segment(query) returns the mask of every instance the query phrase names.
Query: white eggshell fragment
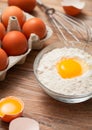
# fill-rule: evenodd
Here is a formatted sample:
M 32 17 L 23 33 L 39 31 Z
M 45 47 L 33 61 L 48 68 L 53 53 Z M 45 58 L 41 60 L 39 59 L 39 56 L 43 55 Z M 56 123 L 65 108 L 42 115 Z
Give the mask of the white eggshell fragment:
M 21 117 L 17 118 L 11 121 L 9 125 L 9 130 L 39 130 L 39 123 L 33 119 L 28 118 L 24 117 Z

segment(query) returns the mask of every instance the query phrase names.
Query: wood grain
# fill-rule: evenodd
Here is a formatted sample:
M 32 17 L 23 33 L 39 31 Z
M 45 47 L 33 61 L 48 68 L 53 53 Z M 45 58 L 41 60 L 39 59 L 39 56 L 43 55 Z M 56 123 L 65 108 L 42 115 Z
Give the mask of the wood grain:
M 33 65 L 35 57 L 36 57 L 39 52 L 40 51 L 31 51 L 31 52 L 27 57 L 26 62 L 22 65 L 17 65 L 11 68 L 7 73 L 6 79 L 4 81 L 0 82 L 0 98 L 2 98 L 8 96 L 16 96 L 20 98 L 24 101 L 25 105 L 25 107 L 23 115 L 24 116 L 32 118 L 36 120 L 40 123 L 40 130 L 92 130 L 92 99 L 89 100 L 83 103 L 75 104 L 68 104 L 57 101 L 48 96 L 40 87 L 34 75 L 33 69 Z M 84 0 L 86 1 L 86 5 L 83 11 L 83 13 L 79 16 L 91 26 L 92 26 L 92 0 Z M 53 28 L 46 15 L 40 10 L 37 6 L 32 14 L 43 19 L 51 28 Z M 53 7 L 62 11 L 64 10 L 60 7 L 60 1 L 62 0 L 43 0 L 43 2 L 47 5 L 51 5 L 51 7 Z M 58 40 L 56 33 L 54 33 L 52 37 L 44 43 L 45 45 L 52 44 Z M 10 125 L 1 121 L 0 122 L 0 130 L 8 130 L 8 126 Z M 5 0 L 0 0 L 0 9 L 3 10 L 7 5 L 7 1 Z

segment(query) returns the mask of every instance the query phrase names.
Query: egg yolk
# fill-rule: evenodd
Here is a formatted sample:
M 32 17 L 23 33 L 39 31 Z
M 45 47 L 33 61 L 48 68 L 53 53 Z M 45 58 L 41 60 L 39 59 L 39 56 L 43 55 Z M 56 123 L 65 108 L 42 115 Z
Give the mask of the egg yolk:
M 13 114 L 11 115 L 16 114 L 20 112 L 22 107 L 20 103 L 18 101 L 11 98 L 12 99 L 8 98 L 10 99 L 3 100 L 0 104 L 0 116 L 8 115 L 11 114 L 9 115 Z
M 56 66 L 58 73 L 62 76 L 60 77 L 67 78 L 73 78 L 77 76 L 80 76 L 82 73 L 82 67 L 78 60 L 74 58 L 63 58 L 63 59 L 59 61 L 56 65 Z

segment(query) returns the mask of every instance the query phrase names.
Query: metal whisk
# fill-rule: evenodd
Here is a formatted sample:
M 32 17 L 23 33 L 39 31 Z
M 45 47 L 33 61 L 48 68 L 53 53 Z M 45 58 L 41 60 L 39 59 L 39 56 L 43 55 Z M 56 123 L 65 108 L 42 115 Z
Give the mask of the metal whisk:
M 91 30 L 87 24 L 83 21 L 79 19 L 66 15 L 61 12 L 54 9 L 55 8 L 50 8 L 45 5 L 40 1 L 42 0 L 37 0 L 38 5 L 43 8 L 46 14 L 48 15 L 52 22 L 55 28 L 58 30 L 57 33 L 60 39 L 61 39 L 61 34 L 63 38 L 66 42 L 69 41 L 67 42 L 72 41 L 78 41 L 78 42 L 82 40 L 86 40 L 84 41 L 88 42 L 92 40 L 91 37 Z

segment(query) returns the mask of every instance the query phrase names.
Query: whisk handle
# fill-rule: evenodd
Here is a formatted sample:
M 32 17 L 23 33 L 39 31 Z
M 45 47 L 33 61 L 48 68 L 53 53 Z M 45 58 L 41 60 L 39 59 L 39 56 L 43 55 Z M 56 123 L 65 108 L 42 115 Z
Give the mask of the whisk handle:
M 49 15 L 49 16 L 54 14 L 55 13 L 55 9 L 54 8 L 50 8 L 43 4 L 41 0 L 37 0 L 37 4 L 44 9 L 46 14 Z
M 37 2 L 40 6 L 41 5 L 43 4 L 41 0 L 37 0 Z
M 47 6 L 43 4 L 41 0 L 37 0 L 37 4 L 42 7 L 46 10 L 49 8 Z

